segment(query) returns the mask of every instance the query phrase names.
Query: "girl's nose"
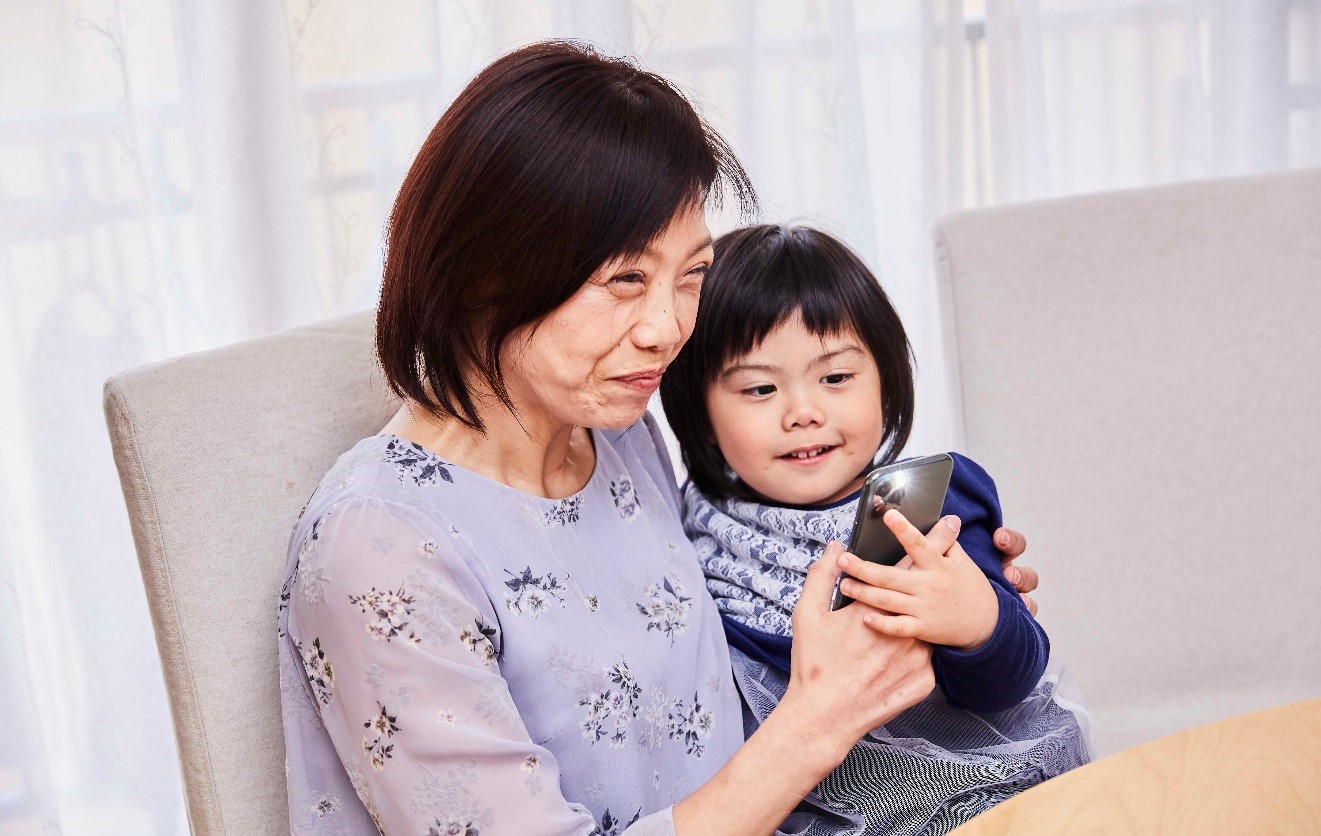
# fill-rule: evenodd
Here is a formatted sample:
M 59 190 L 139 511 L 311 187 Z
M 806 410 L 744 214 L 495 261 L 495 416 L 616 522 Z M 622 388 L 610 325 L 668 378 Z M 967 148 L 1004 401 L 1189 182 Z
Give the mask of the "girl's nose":
M 825 416 L 819 405 L 812 397 L 801 396 L 794 396 L 789 403 L 784 415 L 783 425 L 786 431 L 799 428 L 819 426 L 824 422 Z

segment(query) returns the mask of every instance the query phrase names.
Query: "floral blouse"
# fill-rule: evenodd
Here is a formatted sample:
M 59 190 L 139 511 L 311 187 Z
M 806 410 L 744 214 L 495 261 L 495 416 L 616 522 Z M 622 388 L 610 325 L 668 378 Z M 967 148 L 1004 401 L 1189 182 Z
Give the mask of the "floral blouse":
M 394 435 L 370 436 L 340 458 L 311 498 L 292 536 L 279 617 L 281 690 L 292 833 L 490 836 L 494 834 L 672 834 L 671 805 L 708 780 L 743 743 L 740 709 L 721 623 L 679 519 L 679 495 L 654 421 L 649 416 L 624 432 L 593 431 L 597 466 L 583 490 L 561 500 L 547 500 L 479 476 Z

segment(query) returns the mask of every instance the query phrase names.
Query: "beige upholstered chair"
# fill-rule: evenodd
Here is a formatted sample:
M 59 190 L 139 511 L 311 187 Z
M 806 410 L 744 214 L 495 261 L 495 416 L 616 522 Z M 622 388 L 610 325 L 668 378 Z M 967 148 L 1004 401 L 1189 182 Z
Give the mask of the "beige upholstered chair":
M 277 673 L 276 611 L 288 537 L 301 507 L 337 455 L 380 428 L 398 406 L 373 366 L 371 314 L 359 314 L 239 345 L 169 361 L 118 375 L 105 384 L 105 410 L 151 611 L 171 706 L 193 832 L 234 836 L 288 833 Z
M 1030 563 L 1042 571 L 1041 614 L 1058 654 L 1080 678 L 1103 751 L 1111 751 L 1196 724 L 1321 693 L 1321 561 L 1316 543 L 1321 519 L 1321 170 L 1084 197 L 961 214 L 938 225 L 937 255 L 951 323 L 946 342 L 959 367 L 967 450 L 997 478 L 1008 520 L 1031 535 Z

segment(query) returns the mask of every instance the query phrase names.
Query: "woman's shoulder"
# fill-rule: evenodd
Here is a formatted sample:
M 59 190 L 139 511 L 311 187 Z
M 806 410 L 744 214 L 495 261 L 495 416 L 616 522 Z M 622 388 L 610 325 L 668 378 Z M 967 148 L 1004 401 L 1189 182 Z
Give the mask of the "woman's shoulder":
M 432 516 L 424 499 L 426 486 L 441 482 L 452 482 L 453 478 L 445 462 L 417 445 L 392 435 L 377 435 L 362 439 L 339 457 L 322 478 L 302 511 L 294 536 L 295 543 L 304 539 L 331 514 L 372 507 L 382 516 L 395 517 L 416 525 Z

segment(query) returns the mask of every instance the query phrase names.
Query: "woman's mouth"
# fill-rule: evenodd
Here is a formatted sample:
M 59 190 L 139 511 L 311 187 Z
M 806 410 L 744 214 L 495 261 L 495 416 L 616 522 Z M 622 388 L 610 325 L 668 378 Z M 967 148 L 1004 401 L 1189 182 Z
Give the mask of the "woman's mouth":
M 612 378 L 616 382 L 638 392 L 652 393 L 660 386 L 663 370 L 656 371 L 640 373 Z

